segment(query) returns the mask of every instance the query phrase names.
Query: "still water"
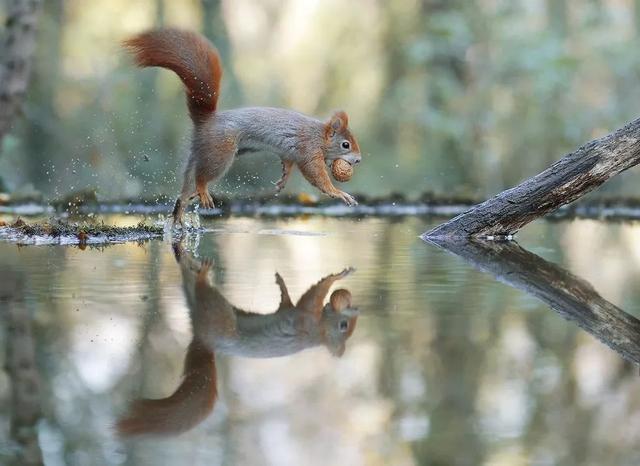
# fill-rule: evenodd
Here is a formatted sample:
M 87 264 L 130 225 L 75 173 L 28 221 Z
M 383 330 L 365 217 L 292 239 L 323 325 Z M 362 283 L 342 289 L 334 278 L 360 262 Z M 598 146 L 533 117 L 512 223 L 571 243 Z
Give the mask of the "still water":
M 417 218 L 347 220 L 315 218 L 278 221 L 235 218 L 205 224 L 209 231 L 174 244 L 166 240 L 82 250 L 75 247 L 0 245 L 0 288 L 4 320 L 0 330 L 0 361 L 9 368 L 0 374 L 0 464 L 9 464 L 17 452 L 25 465 L 41 451 L 46 465 L 399 465 L 638 464 L 640 460 L 640 379 L 637 366 L 640 342 L 640 224 L 608 224 L 591 221 L 531 224 L 517 239 L 523 249 L 508 252 L 491 250 L 460 257 L 417 238 L 432 222 Z M 137 223 L 137 217 L 109 217 L 108 223 Z

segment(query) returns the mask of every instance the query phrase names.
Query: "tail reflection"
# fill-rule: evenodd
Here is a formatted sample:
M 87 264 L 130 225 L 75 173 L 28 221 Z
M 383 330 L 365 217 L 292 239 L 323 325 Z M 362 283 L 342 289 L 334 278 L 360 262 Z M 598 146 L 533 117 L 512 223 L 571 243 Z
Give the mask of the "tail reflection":
M 183 289 L 190 312 L 193 334 L 185 359 L 183 380 L 173 394 L 166 398 L 135 400 L 117 424 L 118 433 L 124 437 L 144 434 L 159 435 L 175 435 L 188 431 L 204 420 L 212 411 L 217 398 L 215 352 L 255 358 L 268 358 L 289 355 L 316 346 L 325 346 L 334 356 L 341 357 L 345 351 L 346 341 L 355 331 L 359 310 L 352 305 L 352 294 L 346 289 L 335 290 L 330 296 L 329 303 L 323 304 L 333 284 L 353 273 L 352 267 L 325 277 L 307 290 L 294 306 L 283 278 L 276 272 L 275 280 L 280 289 L 281 296 L 279 308 L 272 314 L 257 314 L 234 307 L 211 282 L 210 272 L 212 262 L 208 260 L 199 261 L 179 245 L 174 244 L 174 254 L 182 272 Z
M 194 339 L 189 346 L 185 359 L 183 380 L 174 393 L 168 397 L 160 399 L 140 399 L 133 402 L 124 417 L 120 419 L 117 425 L 118 433 L 123 436 L 131 436 L 144 434 L 165 435 L 174 435 L 188 431 L 204 420 L 211 413 L 217 397 L 215 360 L 213 351 L 198 341 Z

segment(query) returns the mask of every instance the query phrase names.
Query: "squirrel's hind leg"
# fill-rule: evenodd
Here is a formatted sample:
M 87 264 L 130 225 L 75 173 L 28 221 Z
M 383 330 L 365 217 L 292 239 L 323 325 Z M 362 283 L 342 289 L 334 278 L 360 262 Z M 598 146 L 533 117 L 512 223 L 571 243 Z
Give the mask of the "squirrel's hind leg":
M 184 212 L 190 201 L 196 197 L 194 175 L 194 166 L 193 159 L 190 159 L 184 172 L 184 176 L 183 185 L 180 196 L 178 198 L 175 203 L 172 215 L 173 217 L 174 225 L 177 224 L 184 226 L 183 220 Z
M 189 195 L 180 195 L 177 199 L 174 205 L 174 208 L 172 213 L 174 225 L 177 224 L 184 226 L 183 219 L 185 210 L 190 201 L 194 199 L 198 195 L 195 192 Z
M 209 180 L 206 179 L 206 177 L 197 177 L 196 182 L 196 194 L 199 198 L 201 207 L 211 209 L 215 207 L 214 201 L 211 195 L 208 191 L 207 187 Z
M 280 179 L 275 183 L 276 188 L 276 192 L 278 193 L 283 190 L 291 174 L 291 172 L 294 166 L 294 162 L 289 160 L 282 160 L 282 175 Z
M 174 225 L 179 223 L 182 227 L 183 223 L 183 218 L 185 206 L 183 202 L 181 197 L 178 197 L 175 203 L 174 208 L 172 213 Z
M 228 170 L 232 164 L 237 151 L 237 147 L 234 142 L 217 146 L 212 153 L 202 156 L 196 156 L 195 177 L 195 184 L 197 196 L 199 197 L 201 206 L 205 208 L 215 208 L 213 199 L 209 192 L 207 187 L 209 183 L 218 181 Z

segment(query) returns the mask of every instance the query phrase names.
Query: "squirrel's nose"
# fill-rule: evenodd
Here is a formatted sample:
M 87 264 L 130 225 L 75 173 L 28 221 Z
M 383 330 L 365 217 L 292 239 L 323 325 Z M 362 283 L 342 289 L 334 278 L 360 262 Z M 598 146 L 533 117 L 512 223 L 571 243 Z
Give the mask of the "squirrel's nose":
M 359 164 L 361 160 L 362 159 L 357 158 L 359 159 L 355 159 L 354 163 L 357 164 Z

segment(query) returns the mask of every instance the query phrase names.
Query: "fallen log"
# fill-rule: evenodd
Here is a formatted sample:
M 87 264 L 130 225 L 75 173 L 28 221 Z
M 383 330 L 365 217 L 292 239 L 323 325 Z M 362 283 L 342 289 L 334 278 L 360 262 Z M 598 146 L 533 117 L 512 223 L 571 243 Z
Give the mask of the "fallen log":
M 503 192 L 423 234 L 422 239 L 436 238 L 508 237 L 530 222 L 550 212 L 583 196 L 617 174 L 640 163 L 640 117 L 612 133 L 589 142 L 563 157 L 541 173 Z

